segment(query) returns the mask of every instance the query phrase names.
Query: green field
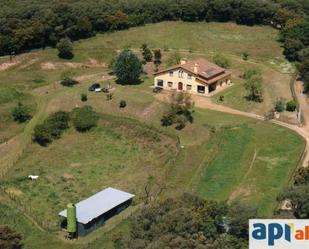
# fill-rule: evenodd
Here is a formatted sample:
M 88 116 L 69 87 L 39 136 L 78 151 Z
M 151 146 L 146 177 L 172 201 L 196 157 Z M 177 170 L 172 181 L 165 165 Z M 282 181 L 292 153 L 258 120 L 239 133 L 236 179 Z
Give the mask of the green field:
M 277 31 L 268 27 L 254 27 L 240 26 L 230 23 L 199 23 L 165 22 L 102 35 L 74 43 L 75 57 L 71 62 L 58 59 L 55 49 L 38 50 L 14 58 L 19 63 L 6 70 L 0 71 L 0 125 L 1 129 L 0 136 L 4 141 L 17 134 L 7 154 L 6 167 L 0 165 L 0 173 L 5 174 L 0 183 L 0 224 L 8 224 L 22 234 L 25 239 L 25 249 L 68 249 L 72 248 L 113 249 L 113 239 L 121 234 L 126 237 L 130 229 L 130 222 L 125 218 L 138 210 L 144 199 L 146 185 L 155 182 L 152 193 L 156 194 L 160 185 L 164 190 L 157 198 L 164 198 L 184 192 L 192 192 L 208 199 L 223 200 L 241 199 L 258 206 L 260 216 L 272 217 L 277 195 L 286 186 L 303 153 L 305 142 L 301 137 L 287 129 L 269 123 L 233 115 L 195 108 L 194 122 L 181 131 L 161 127 L 160 118 L 167 109 L 167 104 L 158 100 L 151 90 L 152 74 L 143 75 L 141 85 L 117 85 L 107 72 L 107 65 L 120 48 L 129 47 L 135 51 L 145 42 L 152 48 L 161 48 L 163 52 L 163 66 L 170 54 L 176 51 L 188 58 L 201 56 L 211 59 L 214 52 L 221 51 L 232 61 L 232 69 L 235 85 L 212 97 L 215 102 L 221 93 L 226 97 L 223 104 L 234 108 L 263 114 L 277 97 L 291 98 L 289 87 L 290 74 L 286 71 L 287 64 L 282 55 L 282 50 L 277 40 Z M 68 242 L 63 239 L 64 233 L 59 232 L 57 213 L 63 209 L 68 202 L 77 202 L 108 186 L 116 187 L 136 194 L 134 205 L 122 214 L 108 221 L 106 225 L 86 237 L 74 242 Z M 70 111 L 74 108 L 90 104 L 101 116 L 98 127 L 87 133 L 79 133 L 71 128 L 46 148 L 31 142 L 33 127 L 42 122 L 49 114 L 59 110 Z M 265 98 L 263 104 L 250 104 L 243 99 L 243 81 L 239 77 L 244 69 L 256 65 L 263 71 Z M 17 125 L 11 118 L 10 113 L 19 100 L 33 107 L 33 119 L 25 125 Z M 105 93 L 88 93 L 89 84 L 95 81 L 114 86 L 113 99 L 107 102 Z M 71 70 L 81 83 L 69 89 L 59 85 L 60 73 Z M 36 174 L 40 176 L 38 181 L 32 182 L 27 179 L 28 174 Z M 245 51 L 250 54 L 248 63 L 242 60 L 241 54 Z M 126 100 L 127 108 L 119 109 L 119 100 Z M 89 100 L 82 103 L 79 96 L 86 92 Z M 151 65 L 146 65 L 147 72 L 151 72 Z M 0 58 L 1 63 L 9 58 Z M 261 48 L 257 49 L 256 40 Z M 21 157 L 14 157 L 19 152 Z

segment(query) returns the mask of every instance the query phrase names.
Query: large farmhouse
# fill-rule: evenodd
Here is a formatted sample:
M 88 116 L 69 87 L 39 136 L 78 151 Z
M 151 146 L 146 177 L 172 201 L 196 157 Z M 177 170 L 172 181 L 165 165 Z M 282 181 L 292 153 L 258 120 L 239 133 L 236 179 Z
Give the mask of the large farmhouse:
M 208 95 L 212 92 L 220 88 L 231 84 L 231 73 L 223 68 L 206 60 L 202 58 L 201 59 L 191 60 L 188 61 L 184 59 L 182 60 L 180 65 L 173 66 L 159 71 L 154 74 L 154 86 L 169 90 L 173 90 L 186 91 L 190 93 L 202 95 Z

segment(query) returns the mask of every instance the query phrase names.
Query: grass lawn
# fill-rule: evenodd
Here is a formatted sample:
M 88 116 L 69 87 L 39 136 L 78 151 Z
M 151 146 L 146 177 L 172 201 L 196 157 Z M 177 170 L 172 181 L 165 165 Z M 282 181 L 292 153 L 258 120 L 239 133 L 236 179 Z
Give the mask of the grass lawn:
M 203 56 L 210 59 L 215 51 L 223 52 L 232 62 L 234 85 L 221 93 L 225 96 L 224 104 L 239 109 L 261 114 L 271 106 L 278 96 L 290 99 L 289 84 L 290 75 L 286 73 L 287 65 L 282 55 L 282 49 L 277 41 L 277 31 L 268 27 L 259 26 L 253 27 L 241 26 L 230 23 L 201 23 L 165 22 L 102 35 L 74 43 L 75 58 L 71 61 L 59 60 L 55 49 L 40 50 L 16 57 L 22 62 L 5 71 L 0 71 L 1 83 L 0 100 L 0 126 L 6 127 L 4 131 L 6 138 L 24 130 L 15 142 L 21 144 L 24 152 L 14 166 L 9 168 L 1 183 L 0 202 L 0 223 L 10 225 L 25 237 L 25 249 L 51 249 L 92 248 L 97 249 L 114 248 L 112 240 L 118 233 L 128 234 L 130 227 L 129 220 L 122 221 L 118 216 L 105 226 L 77 242 L 64 242 L 62 233 L 58 233 L 58 214 L 68 202 L 77 202 L 108 186 L 119 188 L 136 194 L 134 210 L 141 204 L 145 186 L 151 177 L 164 188 L 162 198 L 186 191 L 196 193 L 206 198 L 221 200 L 241 198 L 259 206 L 259 213 L 270 217 L 276 202 L 276 196 L 286 186 L 304 148 L 304 142 L 301 137 L 286 129 L 252 119 L 195 108 L 194 122 L 181 131 L 160 127 L 160 119 L 167 108 L 166 104 L 158 101 L 151 92 L 152 76 L 143 76 L 143 84 L 128 86 L 115 84 L 113 79 L 108 80 L 115 87 L 112 100 L 107 101 L 105 93 L 88 93 L 88 87 L 95 80 L 103 85 L 107 83 L 107 64 L 124 46 L 136 50 L 145 42 L 152 48 L 161 48 L 163 52 L 163 63 L 174 50 L 189 58 Z M 30 142 L 33 126 L 44 121 L 48 114 L 60 110 L 71 111 L 74 107 L 90 105 L 102 116 L 98 127 L 87 133 L 78 133 L 71 128 L 49 146 L 44 148 Z M 264 102 L 260 104 L 250 104 L 244 100 L 243 81 L 238 77 L 246 67 L 260 66 L 264 79 Z M 25 127 L 19 126 L 15 128 L 8 115 L 19 99 L 27 103 L 38 103 L 37 112 L 34 117 Z M 81 83 L 71 88 L 62 87 L 57 82 L 63 72 L 70 70 L 79 78 Z M 33 183 L 26 178 L 30 174 L 39 174 L 39 180 Z M 249 52 L 249 61 L 245 62 L 240 58 L 243 52 Z M 83 103 L 80 99 L 81 93 L 87 93 L 88 101 Z M 127 108 L 119 108 L 120 99 L 127 102 Z M 216 94 L 212 99 L 218 102 Z M 124 214 L 129 216 L 131 210 Z
M 263 123 L 248 124 L 219 130 L 212 146 L 214 155 L 211 155 L 211 160 L 206 161 L 201 174 L 200 182 L 198 186 L 198 193 L 203 197 L 217 200 L 236 199 L 245 199 L 258 206 L 259 211 L 261 215 L 269 215 L 276 206 L 275 196 L 287 185 L 296 165 L 300 159 L 301 154 L 299 152 L 303 150 L 304 146 L 304 142 L 298 135 L 291 132 L 287 133 L 286 129 L 268 124 L 269 123 Z
M 35 113 L 36 105 L 35 100 L 30 94 L 26 94 L 13 88 L 7 87 L 0 87 L 0 144 L 22 131 L 25 125 L 26 124 L 20 124 L 17 122 L 15 122 L 12 116 L 12 112 L 19 102 L 28 107 L 32 115 Z

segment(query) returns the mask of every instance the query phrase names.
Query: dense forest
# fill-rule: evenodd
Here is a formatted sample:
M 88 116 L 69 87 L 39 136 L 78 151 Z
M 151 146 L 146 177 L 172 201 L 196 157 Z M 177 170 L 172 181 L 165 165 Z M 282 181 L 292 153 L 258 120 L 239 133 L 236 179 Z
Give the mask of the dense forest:
M 309 92 L 309 51 L 308 47 L 309 39 L 309 0 L 303 0 L 175 0 L 89 0 L 85 1 L 79 0 L 54 1 L 40 0 L 10 0 L 1 3 L 0 16 L 0 55 L 15 54 L 35 48 L 43 48 L 47 46 L 56 46 L 61 39 L 67 38 L 73 41 L 93 36 L 97 33 L 125 29 L 135 26 L 167 20 L 200 21 L 217 21 L 222 22 L 233 21 L 239 24 L 250 25 L 260 24 L 271 25 L 281 30 L 281 41 L 284 47 L 284 54 L 290 61 L 298 61 L 300 74 L 305 83 L 305 90 Z
M 143 0 L 89 0 L 85 1 L 79 0 L 75 1 L 71 0 L 63 1 L 58 0 L 54 1 L 23 0 L 23 1 L 12 0 L 1 3 L 0 18 L 0 55 L 15 53 L 34 48 L 49 46 L 55 46 L 61 38 L 67 37 L 72 40 L 76 40 L 92 36 L 99 32 L 103 32 L 129 28 L 129 27 L 168 20 L 201 21 L 234 21 L 240 24 L 252 25 L 257 24 L 270 24 L 276 14 L 279 14 L 276 20 L 280 25 L 285 22 L 287 18 L 291 18 L 297 22 L 301 19 L 305 18 L 309 11 L 309 3 L 305 0 L 298 0 L 276 1 L 267 0 L 263 1 L 255 0 L 160 0 L 153 1 Z
M 248 219 L 257 218 L 257 210 L 256 208 L 240 202 L 233 202 L 230 204 L 204 200 L 189 194 L 185 194 L 181 196 L 168 199 L 159 203 L 150 205 L 142 210 L 136 217 L 132 218 L 132 225 L 130 237 L 127 240 L 120 237 L 115 242 L 117 248 L 130 249 L 142 249 L 147 248 L 156 249 L 167 248 L 190 249 L 214 249 L 223 248 L 244 249 L 248 247 Z

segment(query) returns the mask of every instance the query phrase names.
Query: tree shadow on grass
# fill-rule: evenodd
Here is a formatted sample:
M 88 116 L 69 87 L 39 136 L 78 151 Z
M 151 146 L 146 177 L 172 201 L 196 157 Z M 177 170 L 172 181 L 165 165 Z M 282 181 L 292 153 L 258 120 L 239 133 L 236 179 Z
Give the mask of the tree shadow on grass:
M 116 84 L 117 84 L 125 86 L 128 85 L 139 85 L 143 83 L 144 81 L 142 79 L 138 79 L 131 82 L 129 81 L 130 82 L 125 82 L 118 79 L 115 80 Z

